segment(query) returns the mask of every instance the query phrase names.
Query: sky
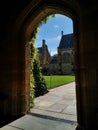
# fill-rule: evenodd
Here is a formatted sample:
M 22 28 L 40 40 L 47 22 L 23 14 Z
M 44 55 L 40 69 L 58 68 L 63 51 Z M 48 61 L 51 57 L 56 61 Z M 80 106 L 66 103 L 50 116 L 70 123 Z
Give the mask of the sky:
M 65 16 L 60 14 L 56 14 L 55 17 L 51 17 L 47 22 L 46 24 L 42 24 L 40 28 L 39 27 L 39 32 L 37 34 L 37 38 L 35 44 L 36 42 L 36 46 L 37 48 L 42 46 L 42 41 L 43 39 L 46 40 L 46 44 L 48 47 L 48 51 L 49 49 L 50 55 L 58 54 L 57 53 L 57 48 L 59 45 L 60 41 L 62 34 L 61 36 L 61 32 L 62 30 L 64 35 L 66 34 L 73 33 L 73 21 L 69 18 Z

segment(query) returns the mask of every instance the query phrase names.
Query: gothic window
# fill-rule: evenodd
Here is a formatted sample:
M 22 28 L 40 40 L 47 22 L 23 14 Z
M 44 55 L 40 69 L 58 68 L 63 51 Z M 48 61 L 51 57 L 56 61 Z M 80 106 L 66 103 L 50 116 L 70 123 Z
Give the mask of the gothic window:
M 64 53 L 63 56 L 63 62 L 69 62 L 70 61 L 69 58 L 70 60 L 70 55 L 68 53 Z

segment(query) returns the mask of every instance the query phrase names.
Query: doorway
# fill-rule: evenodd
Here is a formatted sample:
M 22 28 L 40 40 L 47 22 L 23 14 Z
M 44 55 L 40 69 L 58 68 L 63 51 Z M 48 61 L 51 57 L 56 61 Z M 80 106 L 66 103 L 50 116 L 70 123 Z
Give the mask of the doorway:
M 50 78 L 54 77 L 54 76 L 68 75 L 70 76 L 75 75 L 74 71 L 74 63 L 75 65 L 74 56 L 74 37 L 73 30 L 72 28 L 71 32 L 66 32 L 67 33 L 65 36 L 64 31 L 65 31 L 64 28 L 60 28 L 55 21 L 55 25 L 54 28 L 59 28 L 60 35 L 55 35 L 56 38 L 50 37 L 50 39 L 45 36 L 43 36 L 47 32 L 48 34 L 48 36 L 53 33 L 56 34 L 56 32 L 53 32 L 53 25 L 51 25 L 52 29 L 52 30 L 50 33 L 49 30 L 50 28 L 45 27 L 42 28 L 38 30 L 43 30 L 43 28 L 44 28 L 44 31 L 39 31 L 37 35 L 39 35 L 40 34 L 40 36 L 38 36 L 38 38 L 40 37 L 40 43 L 37 39 L 34 44 L 38 43 L 37 44 L 39 43 L 41 47 L 40 48 L 38 44 L 38 52 L 40 57 L 41 67 L 44 68 L 48 68 L 47 71 L 48 72 L 43 74 L 47 76 L 45 77 L 49 77 L 50 75 Z M 42 115 L 51 117 L 51 115 L 56 115 L 54 116 L 55 118 L 64 119 L 69 120 L 76 123 L 77 118 L 76 117 L 76 99 L 75 86 L 75 82 L 74 82 L 67 85 L 61 85 L 61 87 L 49 90 L 49 93 L 44 95 L 37 98 L 35 98 L 35 102 L 34 108 L 30 109 L 32 113 L 40 116 Z M 47 63 L 48 57 L 47 57 L 50 52 L 52 53 L 50 63 Z M 65 29 L 73 27 L 73 24 L 71 23 L 70 27 L 69 25 L 68 27 L 68 23 L 65 23 Z M 66 19 L 66 17 L 60 14 L 56 14 L 56 17 L 60 17 L 60 22 L 62 17 Z M 56 48 L 54 48 L 52 47 L 55 53 L 53 54 L 52 50 L 49 47 L 53 45 L 56 43 Z M 49 20 L 47 21 L 54 23 L 55 19 L 57 20 L 54 15 L 54 21 Z M 54 61 L 53 57 L 54 57 L 55 55 L 58 60 L 59 61 Z M 67 60 L 65 58 L 66 55 L 68 55 Z M 63 31 L 60 32 L 60 30 L 64 30 Z M 55 39 L 58 37 L 60 39 Z M 44 53 L 45 50 L 45 54 L 44 56 L 43 52 Z M 43 37 L 41 37 L 41 33 L 42 33 L 42 36 Z M 53 73 L 54 71 L 55 68 L 55 73 Z M 45 45 L 46 47 L 46 51 L 45 49 Z M 65 80 L 66 80 L 66 76 L 65 76 Z M 71 19 L 69 20 L 72 22 Z M 45 26 L 45 23 L 44 25 L 41 26 Z M 52 18 L 53 17 L 49 18 L 52 19 Z M 54 38 L 55 42 L 53 40 Z M 45 40 L 42 39 L 44 38 Z M 62 42 L 63 39 L 63 44 Z M 46 42 L 49 41 L 48 43 Z M 64 40 L 65 38 L 65 42 Z M 58 40 L 58 44 L 57 42 Z M 44 47 L 43 45 L 44 43 Z M 51 51 L 49 51 L 50 49 Z M 56 82 L 55 80 L 54 82 Z M 45 31 L 46 29 L 46 32 Z M 50 46 L 49 45 L 50 43 Z M 42 62 L 43 61 L 45 62 Z M 55 62 L 52 62 L 53 61 Z M 60 64 L 61 63 L 63 64 Z M 51 70 L 52 69 L 54 70 Z M 59 117 L 60 115 L 60 118 Z

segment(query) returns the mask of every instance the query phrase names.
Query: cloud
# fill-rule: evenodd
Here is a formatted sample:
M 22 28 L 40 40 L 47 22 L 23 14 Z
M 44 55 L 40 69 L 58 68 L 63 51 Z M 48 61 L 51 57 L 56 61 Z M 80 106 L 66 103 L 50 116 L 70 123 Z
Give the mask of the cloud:
M 46 39 L 46 43 L 48 46 L 49 51 L 51 55 L 57 54 L 57 47 L 58 47 L 60 42 L 61 36 L 58 35 L 57 37 L 54 37 Z
M 61 35 L 59 35 L 55 38 L 60 41 L 61 37 Z
M 45 38 L 46 42 L 47 45 L 50 46 L 55 46 L 53 45 L 58 46 L 59 45 L 61 37 L 61 35 L 59 35 L 55 37 Z M 36 43 L 35 43 L 37 47 L 41 47 L 42 45 L 42 40 L 37 39 Z
M 55 54 L 57 54 L 57 51 L 56 50 L 52 50 L 50 53 L 51 57 L 52 56 Z
M 58 42 L 60 42 L 61 36 L 61 35 L 56 36 L 58 37 L 54 37 L 46 39 L 46 42 L 51 44 L 51 43 L 55 42 L 53 43 Z
M 56 29 L 60 27 L 58 25 L 54 25 L 55 30 Z

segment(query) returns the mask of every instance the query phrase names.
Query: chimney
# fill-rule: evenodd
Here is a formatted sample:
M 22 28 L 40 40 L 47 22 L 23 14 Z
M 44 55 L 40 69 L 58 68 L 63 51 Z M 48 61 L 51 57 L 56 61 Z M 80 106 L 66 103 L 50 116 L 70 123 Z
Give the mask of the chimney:
M 61 31 L 61 36 L 63 36 L 63 31 Z
M 44 40 L 42 40 L 42 46 L 45 47 L 45 45 L 46 41 Z

